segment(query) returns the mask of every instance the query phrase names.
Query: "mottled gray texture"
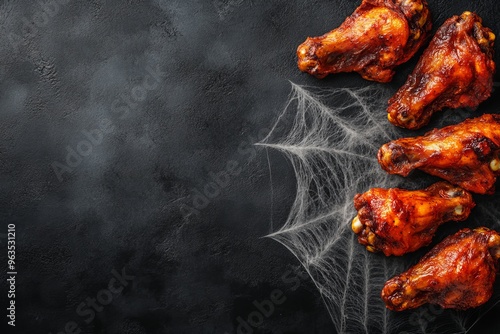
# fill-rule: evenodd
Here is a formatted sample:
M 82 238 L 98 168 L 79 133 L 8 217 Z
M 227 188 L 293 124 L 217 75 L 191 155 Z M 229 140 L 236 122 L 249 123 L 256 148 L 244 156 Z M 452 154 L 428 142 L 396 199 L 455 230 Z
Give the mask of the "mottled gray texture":
M 29 29 L 27 22 L 43 14 L 39 2 L 6 0 L 0 6 L 0 145 L 1 223 L 17 223 L 18 261 L 18 333 L 61 332 L 68 321 L 75 321 L 85 333 L 234 333 L 238 316 L 246 317 L 256 309 L 251 302 L 268 298 L 274 289 L 281 289 L 288 299 L 254 333 L 332 333 L 332 326 L 317 289 L 305 278 L 297 290 L 281 277 L 297 265 L 295 258 L 273 240 L 259 238 L 271 231 L 271 222 L 283 223 L 294 195 L 295 180 L 290 166 L 278 153 L 268 152 L 273 164 L 273 199 L 271 193 L 266 151 L 253 151 L 251 145 L 271 126 L 286 101 L 290 88 L 288 81 L 324 87 L 366 85 L 357 74 L 343 74 L 320 81 L 299 72 L 295 64 L 295 48 L 307 36 L 321 34 L 335 27 L 358 6 L 358 1 L 337 0 L 301 1 L 272 0 L 157 1 L 67 0 L 39 27 Z M 108 286 L 112 269 L 125 270 L 136 277 L 131 284 L 88 324 L 75 311 L 79 304 Z M 500 2 L 492 1 L 430 1 L 436 28 L 449 16 L 473 9 L 500 35 Z M 236 161 L 241 171 L 197 214 L 186 216 L 181 213 L 181 205 L 192 205 L 195 189 L 202 190 L 211 180 L 211 174 L 226 170 L 228 161 Z M 104 118 L 112 123 L 113 132 L 105 133 L 98 145 L 60 180 L 52 168 L 53 162 L 65 163 L 68 146 L 74 150 L 87 137 L 81 132 L 97 129 Z M 123 96 L 127 99 L 149 74 L 147 66 L 165 73 L 155 89 L 147 91 L 147 96 L 125 114 Z M 417 61 L 413 60 L 400 68 L 390 88 L 396 90 Z M 499 99 L 498 90 L 479 111 L 496 111 Z M 477 329 L 477 333 L 497 333 L 498 323 L 494 329 Z M 5 271 L 1 271 L 0 280 L 5 283 Z M 480 322 L 486 326 L 493 316 Z

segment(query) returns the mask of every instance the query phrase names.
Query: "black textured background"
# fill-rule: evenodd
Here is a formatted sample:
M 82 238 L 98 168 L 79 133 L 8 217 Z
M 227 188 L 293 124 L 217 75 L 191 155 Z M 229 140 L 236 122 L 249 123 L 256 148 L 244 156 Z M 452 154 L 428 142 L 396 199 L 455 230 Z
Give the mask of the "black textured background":
M 276 288 L 282 291 L 286 300 L 257 328 L 252 329 L 254 333 L 333 333 L 333 327 L 317 290 L 302 272 L 294 256 L 276 242 L 262 237 L 285 220 L 294 196 L 294 175 L 288 162 L 272 151 L 274 197 L 271 193 L 267 156 L 251 146 L 270 128 L 285 103 L 290 90 L 289 82 L 326 87 L 367 85 L 357 74 L 340 74 L 320 81 L 296 70 L 295 48 L 308 36 L 319 35 L 337 26 L 359 5 L 359 1 L 338 0 L 290 1 L 227 0 L 179 1 L 60 0 L 61 5 L 40 5 L 46 2 L 5 0 L 0 3 L 0 79 L 1 261 L 4 269 L 7 223 L 17 224 L 17 327 L 12 333 L 57 333 L 73 322 L 84 333 L 235 333 L 239 317 L 245 318 L 256 309 L 252 302 L 268 299 Z M 483 16 L 484 23 L 500 35 L 500 1 L 429 1 L 434 19 L 434 30 L 448 17 L 469 9 Z M 108 286 L 114 269 L 135 277 L 90 321 L 76 312 L 80 303 L 95 297 Z M 101 122 L 107 122 L 109 131 L 91 148 L 91 152 L 58 178 L 53 169 L 54 162 L 64 163 L 69 149 L 76 149 L 86 137 L 83 132 L 98 129 Z M 236 174 L 197 212 L 187 215 L 185 210 L 217 173 L 226 169 L 231 160 Z M 140 102 L 123 103 L 133 92 L 140 93 L 143 81 L 153 69 L 161 78 Z M 499 333 L 497 306 L 469 333 Z M 394 81 L 386 86 L 396 91 L 415 64 L 415 59 L 400 67 Z M 478 111 L 497 112 L 500 98 L 497 91 Z M 5 300 L 5 270 L 1 269 L 1 300 Z

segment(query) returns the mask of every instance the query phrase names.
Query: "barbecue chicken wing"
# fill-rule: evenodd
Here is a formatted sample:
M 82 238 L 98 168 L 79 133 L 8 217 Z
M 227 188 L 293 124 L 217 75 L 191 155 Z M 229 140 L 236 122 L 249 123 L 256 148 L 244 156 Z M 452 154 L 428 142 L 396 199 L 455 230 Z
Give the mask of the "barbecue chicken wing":
M 451 308 L 464 310 L 470 308 L 480 306 L 489 300 L 493 292 L 493 286 L 500 257 L 500 234 L 486 228 L 479 228 L 474 230 L 464 229 L 445 239 L 437 245 L 414 266 L 407 271 L 387 281 L 382 291 L 381 296 L 389 309 L 397 311 L 416 308 L 426 303 L 437 304 L 444 308 Z
M 410 129 L 417 129 L 427 124 L 433 113 L 445 108 L 474 107 L 489 97 L 492 89 L 495 66 L 493 59 L 493 47 L 495 36 L 490 29 L 482 26 L 480 17 L 470 12 L 465 12 L 460 16 L 454 16 L 446 21 L 438 30 L 420 59 L 412 74 L 408 78 L 406 82 L 389 101 L 388 114 L 389 121 L 395 125 Z
M 393 255 L 399 256 L 416 250 L 430 243 L 435 232 L 440 224 L 450 220 L 461 221 L 467 218 L 475 204 L 470 193 L 452 185 L 446 182 L 439 182 L 423 190 L 412 191 L 394 188 L 390 189 L 373 188 L 363 194 L 357 194 L 354 199 L 354 204 L 358 212 L 352 223 L 352 229 L 358 236 L 358 241 L 370 251 L 382 251 L 386 256 Z
M 347 72 L 359 72 L 365 79 L 383 82 L 389 82 L 394 74 L 393 68 L 409 60 L 424 42 L 431 28 L 430 14 L 426 0 L 363 0 L 360 6 L 336 29 L 320 37 L 307 38 L 305 42 L 298 47 L 297 52 L 299 69 L 320 78 L 332 73 Z
M 434 130 L 421 137 L 411 138 L 402 138 L 383 145 L 378 152 L 378 160 L 383 169 L 389 173 L 407 176 L 413 169 L 419 169 L 432 175 L 440 177 L 471 192 L 482 194 L 490 194 L 494 193 L 496 177 L 500 174 L 500 115 L 486 114 L 480 117 L 467 120 L 461 123 Z

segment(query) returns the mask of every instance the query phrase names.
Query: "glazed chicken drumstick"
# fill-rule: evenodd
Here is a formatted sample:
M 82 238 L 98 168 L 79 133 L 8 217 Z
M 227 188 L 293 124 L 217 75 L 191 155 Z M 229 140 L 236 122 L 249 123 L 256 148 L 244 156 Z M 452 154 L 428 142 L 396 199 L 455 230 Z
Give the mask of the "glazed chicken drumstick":
M 460 16 L 454 16 L 446 21 L 438 30 L 420 59 L 412 74 L 408 78 L 406 82 L 389 101 L 388 114 L 389 121 L 395 125 L 410 129 L 417 129 L 427 124 L 433 113 L 445 108 L 474 107 L 489 97 L 492 89 L 495 66 L 493 59 L 493 47 L 495 36 L 491 30 L 483 26 L 480 17 L 470 12 L 465 12 Z
M 430 16 L 426 0 L 363 0 L 360 6 L 339 27 L 320 37 L 307 38 L 305 42 L 298 47 L 297 52 L 299 69 L 320 78 L 332 73 L 347 72 L 359 72 L 365 79 L 388 83 L 393 77 L 395 67 L 409 60 L 424 42 L 431 28 Z
M 393 255 L 402 255 L 416 250 L 429 244 L 439 225 L 449 220 L 461 221 L 467 218 L 475 204 L 470 193 L 452 185 L 446 182 L 438 182 L 426 189 L 412 191 L 394 188 L 390 189 L 373 188 L 363 194 L 356 194 L 354 204 L 358 212 L 352 223 L 352 229 L 358 236 L 358 241 L 370 251 L 382 251 L 386 256 Z
M 381 296 L 389 309 L 399 311 L 416 308 L 426 303 L 437 304 L 444 308 L 451 308 L 464 310 L 482 305 L 489 300 L 493 292 L 493 287 L 500 257 L 500 234 L 492 230 L 483 227 L 474 230 L 464 229 L 445 239 L 437 245 L 414 266 L 407 271 L 387 281 L 382 291 Z
M 407 176 L 413 169 L 419 169 L 432 175 L 440 177 L 471 192 L 482 194 L 490 194 L 494 193 L 496 177 L 500 174 L 500 115 L 486 114 L 480 117 L 467 120 L 461 123 L 434 130 L 421 137 L 409 138 L 403 138 L 389 142 L 381 147 L 378 153 L 378 160 L 383 169 L 389 173 Z

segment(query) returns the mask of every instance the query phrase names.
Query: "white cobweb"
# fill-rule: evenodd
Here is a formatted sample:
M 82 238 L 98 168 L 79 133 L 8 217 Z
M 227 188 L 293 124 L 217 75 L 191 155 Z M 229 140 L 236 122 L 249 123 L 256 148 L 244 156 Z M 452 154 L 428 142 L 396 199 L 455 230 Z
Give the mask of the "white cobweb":
M 327 307 L 337 333 L 454 333 L 467 332 L 478 318 L 478 311 L 459 313 L 427 306 L 415 311 L 398 313 L 387 310 L 380 297 L 380 292 L 386 280 L 406 269 L 417 260 L 414 256 L 398 258 L 369 253 L 360 245 L 351 229 L 351 221 L 356 214 L 353 204 L 354 195 L 374 187 L 395 187 L 417 188 L 423 185 L 422 180 L 406 179 L 386 174 L 379 166 L 376 159 L 377 151 L 382 144 L 402 136 L 399 130 L 387 121 L 385 111 L 389 93 L 378 85 L 361 88 L 322 89 L 300 86 L 292 83 L 292 90 L 287 106 L 268 135 L 258 145 L 279 150 L 290 160 L 296 175 L 296 197 L 286 221 L 280 228 L 269 236 L 289 249 L 307 270 L 318 289 Z M 456 113 L 451 117 L 460 117 L 460 113 Z

